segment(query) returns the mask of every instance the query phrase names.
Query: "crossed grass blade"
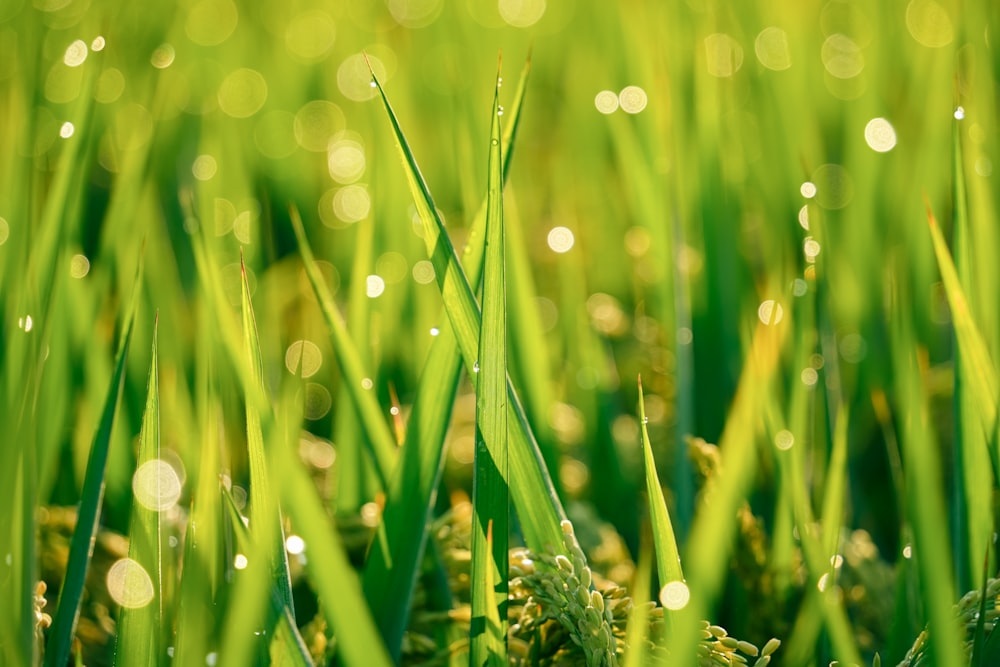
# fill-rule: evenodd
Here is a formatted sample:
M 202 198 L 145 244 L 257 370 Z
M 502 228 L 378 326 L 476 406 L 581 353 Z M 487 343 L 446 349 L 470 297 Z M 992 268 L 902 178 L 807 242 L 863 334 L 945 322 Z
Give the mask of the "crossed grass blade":
M 1000 479 L 1000 458 L 997 451 L 998 441 L 996 437 L 998 383 L 997 372 L 983 338 L 972 316 L 971 310 L 946 242 L 934 215 L 928 205 L 927 218 L 934 250 L 948 302 L 950 307 L 957 341 L 960 350 L 959 361 L 962 378 L 971 398 L 977 406 L 980 423 L 987 440 L 992 443 L 989 453 L 996 479 Z
M 427 540 L 427 525 L 431 517 L 445 461 L 443 447 L 461 371 L 462 359 L 450 325 L 445 321 L 432 345 L 420 379 L 408 425 L 400 462 L 391 480 L 382 519 L 386 534 L 385 543 L 374 541 L 362 575 L 364 591 L 392 658 L 398 661 L 415 583 Z M 465 250 L 464 264 L 471 283 L 478 286 L 482 272 L 487 206 L 485 198 L 470 227 L 470 241 Z M 502 126 L 501 150 L 504 181 L 509 173 L 511 157 L 526 90 L 530 63 L 526 63 L 522 71 L 514 100 L 509 109 L 510 122 Z
M 160 439 L 158 357 L 158 315 L 154 324 L 150 367 L 147 385 L 147 396 L 139 439 L 137 467 L 134 479 L 136 490 L 130 521 L 128 557 L 137 573 L 144 573 L 150 584 L 151 599 L 135 599 L 136 604 L 123 604 L 120 611 L 115 652 L 115 665 L 150 665 L 159 663 L 165 657 L 164 632 L 163 565 L 164 527 L 161 520 L 161 508 L 158 504 L 166 501 L 166 495 L 174 491 L 164 487 L 169 477 L 161 473 L 159 466 L 169 465 L 160 460 Z
M 478 358 L 478 336 L 482 318 L 471 284 L 459 261 L 408 143 L 381 85 L 373 75 L 373 80 L 390 122 L 413 198 L 424 229 L 424 238 L 438 281 L 447 313 L 460 349 L 466 370 L 475 385 L 478 374 L 474 371 Z M 508 423 L 516 426 L 509 431 L 510 479 L 517 480 L 512 489 L 512 496 L 526 543 L 531 549 L 541 552 L 561 545 L 562 535 L 560 524 L 565 515 L 516 392 L 508 379 L 507 386 Z M 467 254 L 474 257 L 479 247 L 473 247 Z
M 959 340 L 954 353 L 957 359 L 954 370 L 955 387 L 954 392 L 955 407 L 959 414 L 955 427 L 954 498 L 956 523 L 955 558 L 957 581 L 961 590 L 974 587 L 977 570 L 976 561 L 991 542 L 994 516 L 992 500 L 991 457 L 994 446 L 1000 445 L 991 442 L 996 436 L 996 427 L 992 431 L 980 418 L 980 411 L 989 408 L 982 393 L 968 376 L 970 365 L 984 361 L 985 350 L 975 351 L 975 342 Z M 971 302 L 976 303 L 975 294 L 971 291 L 977 283 L 973 265 L 972 228 L 967 200 L 963 147 L 959 120 L 954 120 L 952 130 L 952 158 L 954 215 L 954 263 L 958 283 Z M 984 387 L 989 390 L 991 380 L 987 377 Z M 940 253 L 939 245 L 935 242 L 935 252 Z
M 140 257 L 134 282 L 135 287 L 125 318 L 112 378 L 108 388 L 99 424 L 93 440 L 88 460 L 76 526 L 72 535 L 66 573 L 61 587 L 57 609 L 46 647 L 44 663 L 47 667 L 61 667 L 68 662 L 87 571 L 93 552 L 103 499 L 105 471 L 113 427 L 124 382 L 126 360 L 132 336 L 134 320 L 139 298 L 143 262 Z
M 926 370 L 920 359 L 916 339 L 902 308 L 896 308 L 893 325 L 892 365 L 896 388 L 896 410 L 900 424 L 900 439 L 904 465 L 906 515 L 913 534 L 913 560 L 916 567 L 921 599 L 925 605 L 933 662 L 940 667 L 957 667 L 964 663 L 959 630 L 952 608 L 955 598 L 952 563 L 948 540 L 941 538 L 942 526 L 946 526 L 948 514 L 939 473 L 941 464 L 930 426 L 924 374 Z M 966 327 L 972 326 L 971 318 L 953 309 L 957 330 L 960 319 L 967 319 Z M 944 244 L 938 233 L 935 245 Z M 956 279 L 949 259 L 951 279 Z
M 483 314 L 479 336 L 479 378 L 476 388 L 476 434 L 473 491 L 473 521 L 472 532 L 470 661 L 476 665 L 504 665 L 507 660 L 506 628 L 509 510 L 506 389 L 507 369 L 505 249 L 499 94 L 500 78 L 498 74 L 492 111 L 487 186 L 486 242 L 483 295 Z
M 697 644 L 699 619 L 704 618 L 721 591 L 726 572 L 739 504 L 743 502 L 756 473 L 756 451 L 753 438 L 768 386 L 777 373 L 779 357 L 788 326 L 759 324 L 754 332 L 750 349 L 747 354 L 736 395 L 719 444 L 724 457 L 725 465 L 693 524 L 686 550 L 687 573 L 691 595 L 690 603 L 679 613 L 673 627 L 674 642 L 670 650 L 677 660 L 685 661 L 694 659 Z
M 176 664 L 192 664 L 202 661 L 209 652 L 217 624 L 213 620 L 216 601 L 219 594 L 222 568 L 222 517 L 219 490 L 220 456 L 219 438 L 221 419 L 220 410 L 212 396 L 212 352 L 218 342 L 210 332 L 196 352 L 196 366 L 198 393 L 198 425 L 197 438 L 201 443 L 196 485 L 192 497 L 190 514 L 184 542 L 183 566 L 179 587 L 175 656 Z M 208 319 L 207 307 L 202 303 L 202 316 Z
M 364 389 L 363 380 L 372 376 L 364 372 L 362 359 L 317 265 L 297 209 L 291 207 L 290 217 L 307 276 L 332 337 L 333 349 L 343 376 L 348 395 L 351 399 L 360 421 L 367 433 L 362 440 L 369 449 L 375 473 L 383 490 L 388 488 L 388 480 L 396 464 L 396 442 L 373 392 Z
M 684 579 L 680 556 L 672 524 L 666 504 L 656 467 L 648 432 L 644 396 L 640 377 L 638 381 L 640 428 L 648 503 L 653 537 L 660 588 L 671 586 L 679 590 L 677 596 L 682 596 L 688 593 Z M 683 599 L 679 597 L 676 601 L 679 605 Z M 670 622 L 670 615 L 666 615 L 666 621 Z

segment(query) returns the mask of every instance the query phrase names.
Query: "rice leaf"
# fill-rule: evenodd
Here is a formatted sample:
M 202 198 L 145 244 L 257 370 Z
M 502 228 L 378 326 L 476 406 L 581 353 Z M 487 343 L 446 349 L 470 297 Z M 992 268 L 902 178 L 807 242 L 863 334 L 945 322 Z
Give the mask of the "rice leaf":
M 968 358 L 967 346 L 958 340 L 954 352 L 957 362 L 954 366 L 954 404 L 959 417 L 955 421 L 955 460 L 953 466 L 954 483 L 952 494 L 955 505 L 954 547 L 957 582 L 962 591 L 975 586 L 976 560 L 992 541 L 994 518 L 992 495 L 993 484 L 990 461 L 991 441 L 997 434 L 981 427 L 979 395 L 968 387 L 967 370 L 973 360 Z M 959 283 L 972 305 L 977 305 L 975 287 L 978 281 L 973 269 L 973 232 L 968 208 L 962 138 L 959 120 L 952 122 L 952 162 L 954 213 L 954 262 Z M 976 239 L 982 242 L 982 233 L 976 233 Z M 986 310 L 981 307 L 977 312 L 981 315 Z
M 376 475 L 382 488 L 388 488 L 388 479 L 395 465 L 396 453 L 396 442 L 373 392 L 364 389 L 363 380 L 374 376 L 365 372 L 361 357 L 316 263 L 298 212 L 293 206 L 290 210 L 290 216 L 307 276 L 319 303 L 325 321 L 331 332 L 334 352 L 346 386 L 359 418 L 367 433 L 367 437 L 362 440 L 369 447 Z
M 296 457 L 287 455 L 275 457 L 274 463 L 280 482 L 283 503 L 306 545 L 308 575 L 319 598 L 320 606 L 334 635 L 341 664 L 380 667 L 392 664 L 364 598 L 359 580 L 351 565 L 338 534 L 324 510 L 311 479 Z
M 112 379 L 108 388 L 99 424 L 93 439 L 88 460 L 76 525 L 71 540 L 67 568 L 60 592 L 58 604 L 46 647 L 44 665 L 54 667 L 61 667 L 68 662 L 87 570 L 93 553 L 104 492 L 104 476 L 113 427 L 124 382 L 126 360 L 131 340 L 141 284 L 142 262 L 140 258 L 134 283 L 135 287 L 130 304 L 126 312 Z
M 274 639 L 267 640 L 267 631 L 259 631 L 264 643 L 270 646 L 270 659 L 281 664 L 299 667 L 311 667 L 313 662 L 298 630 L 290 609 L 283 599 L 278 586 L 272 586 L 268 600 L 267 621 L 262 625 L 265 629 L 274 627 Z M 236 505 L 230 492 L 223 486 L 222 492 L 235 538 L 237 552 L 245 556 L 248 570 L 252 561 L 259 558 L 261 554 Z M 240 579 L 236 578 L 237 586 L 244 582 Z M 252 571 L 244 574 L 252 576 Z
M 928 633 L 932 637 L 930 653 L 934 663 L 940 667 L 957 667 L 964 663 L 960 631 L 952 611 L 955 595 L 951 554 L 947 540 L 942 539 L 942 527 L 947 525 L 948 514 L 940 478 L 941 460 L 930 427 L 924 375 L 916 346 L 903 342 L 915 340 L 909 321 L 897 312 L 894 323 L 893 369 L 896 380 L 896 412 L 900 425 L 900 439 L 904 463 L 906 514 L 914 535 L 913 552 L 922 598 L 926 605 Z M 959 325 L 960 314 L 956 311 L 956 329 Z
M 284 604 L 293 610 L 290 577 L 284 543 L 284 536 L 279 508 L 276 503 L 268 470 L 268 462 L 260 414 L 257 406 L 263 403 L 259 397 L 247 396 L 246 401 L 247 442 L 250 473 L 250 493 L 254 530 L 259 539 L 270 539 L 262 543 L 270 552 L 272 577 Z M 255 386 L 243 388 L 247 394 L 264 393 L 263 374 L 257 329 L 246 270 L 241 257 L 241 305 L 245 351 Z M 268 423 L 273 425 L 273 417 L 268 413 Z
M 436 274 L 448 315 L 468 374 L 474 385 L 478 374 L 474 371 L 478 358 L 478 334 L 481 323 L 481 314 L 470 283 L 459 262 L 430 193 L 382 86 L 373 75 L 373 79 L 391 125 L 413 198 L 424 229 L 424 240 Z M 512 490 L 512 496 L 525 540 L 529 547 L 540 552 L 560 545 L 562 538 L 560 523 L 565 514 L 514 388 L 507 382 L 508 423 L 515 426 L 509 431 L 510 480 L 515 480 Z M 466 254 L 475 257 L 475 247 Z
M 500 78 L 498 74 L 492 112 L 487 184 L 486 251 L 484 273 L 482 326 L 479 335 L 479 378 L 476 395 L 476 432 L 473 489 L 473 511 L 471 579 L 472 622 L 470 632 L 470 661 L 476 665 L 503 665 L 507 662 L 506 629 L 508 518 L 509 510 L 507 428 L 507 378 L 505 248 L 503 216 L 499 94 Z
M 651 583 L 652 565 L 648 546 L 644 544 L 640 551 L 631 593 L 633 607 L 628 619 L 626 630 L 624 662 L 622 667 L 642 667 L 648 664 L 648 652 L 647 643 L 651 641 L 649 622 L 649 609 L 646 603 Z
M 374 617 L 393 660 L 398 662 L 411 599 L 427 540 L 427 526 L 431 517 L 444 465 L 444 441 L 460 377 L 462 360 L 450 326 L 446 319 L 432 344 L 420 378 L 408 424 L 400 462 L 391 480 L 382 517 L 386 533 L 386 545 L 379 541 L 374 541 L 363 571 L 363 587 Z M 470 227 L 470 240 L 465 250 L 464 266 L 472 284 L 479 286 L 482 269 L 482 250 L 485 234 L 487 198 L 485 198 Z M 515 98 L 509 109 L 510 122 L 503 125 L 502 150 L 504 179 L 509 172 L 511 154 L 525 94 L 529 68 L 527 62 L 522 71 Z
M 164 629 L 163 570 L 162 566 L 164 527 L 161 521 L 161 502 L 166 502 L 165 493 L 173 493 L 165 486 L 173 469 L 166 471 L 159 467 L 170 465 L 160 459 L 160 433 L 157 342 L 158 338 L 158 316 L 154 324 L 152 348 L 145 409 L 139 439 L 137 467 L 133 481 L 135 494 L 130 522 L 128 556 L 150 579 L 152 598 L 139 605 L 121 605 L 115 651 L 115 665 L 155 665 L 165 658 Z
M 647 427 L 648 420 L 646 416 L 644 395 L 640 376 L 638 383 L 640 430 L 650 517 L 651 521 L 660 588 L 679 582 L 683 585 L 684 579 L 679 552 L 671 521 L 656 468 Z
M 219 441 L 221 410 L 211 395 L 211 351 L 219 342 L 211 337 L 195 351 L 198 394 L 198 427 L 195 436 L 201 444 L 197 479 L 192 497 L 190 513 L 184 542 L 183 565 L 179 587 L 176 637 L 174 658 L 177 664 L 191 664 L 202 661 L 209 652 L 212 638 L 216 636 L 217 621 L 208 622 L 204 619 L 215 619 L 215 604 L 219 595 L 222 551 L 221 539 L 223 531 L 219 489 Z
M 712 608 L 720 592 L 726 574 L 738 507 L 744 501 L 749 487 L 756 473 L 756 452 L 753 435 L 763 410 L 763 401 L 767 393 L 766 388 L 775 377 L 787 327 L 759 324 L 754 332 L 733 404 L 719 443 L 725 463 L 694 521 L 686 548 L 687 577 L 691 595 L 690 602 L 678 616 L 672 633 L 676 643 L 671 652 L 681 660 L 693 659 L 696 650 L 698 621 Z
M 989 452 L 996 480 L 1000 480 L 1000 457 L 997 450 L 1000 443 L 996 438 L 997 418 L 997 398 L 999 385 L 996 368 L 990 356 L 988 348 L 972 316 L 971 311 L 946 242 L 932 211 L 928 207 L 927 216 L 932 242 L 951 312 L 958 346 L 961 351 L 959 355 L 961 374 L 970 397 L 978 409 L 979 420 L 987 442 L 992 442 Z
M 989 570 L 989 553 L 988 549 L 984 556 L 982 572 L 982 582 L 980 594 L 979 608 L 973 633 L 972 651 L 970 661 L 970 667 L 986 667 L 990 663 L 984 662 L 984 649 L 986 640 L 985 625 L 987 614 L 988 584 Z

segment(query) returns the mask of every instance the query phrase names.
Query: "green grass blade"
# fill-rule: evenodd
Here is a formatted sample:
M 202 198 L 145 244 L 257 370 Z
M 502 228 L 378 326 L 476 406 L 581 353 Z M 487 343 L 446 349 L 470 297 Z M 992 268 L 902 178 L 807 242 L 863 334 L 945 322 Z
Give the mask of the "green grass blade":
M 681 660 L 694 659 L 698 635 L 697 628 L 699 620 L 705 617 L 720 593 L 727 571 L 738 507 L 744 500 L 757 468 L 753 434 L 763 410 L 764 397 L 768 395 L 766 389 L 775 376 L 787 326 L 757 325 L 745 362 L 736 396 L 719 443 L 723 456 L 724 466 L 694 521 L 686 549 L 687 576 L 691 599 L 684 612 L 678 615 L 672 631 L 676 644 L 672 651 Z
M 960 341 L 956 346 L 954 404 L 959 416 L 955 421 L 954 503 L 954 540 L 957 583 L 962 591 L 976 586 L 977 560 L 991 542 L 994 522 L 990 460 L 991 442 L 996 432 L 980 427 L 979 414 L 982 396 L 967 387 L 967 369 L 973 360 L 967 359 L 968 351 Z M 982 300 L 975 297 L 989 291 L 989 287 L 976 289 L 983 272 L 975 273 L 973 238 L 983 244 L 981 225 L 974 231 L 968 208 L 963 146 L 960 121 L 954 120 L 952 131 L 952 161 L 954 213 L 954 262 L 959 283 L 979 318 L 990 309 Z M 980 329 L 985 334 L 989 329 Z
M 370 448 L 376 474 L 383 489 L 388 488 L 388 479 L 395 465 L 396 453 L 396 443 L 382 410 L 373 392 L 364 389 L 363 380 L 374 376 L 364 371 L 361 357 L 316 263 L 297 210 L 292 208 L 289 213 L 308 278 L 319 303 L 325 321 L 330 330 L 333 342 L 333 348 L 348 391 L 361 422 L 369 435 L 364 441 Z
M 382 518 L 386 533 L 385 545 L 380 541 L 373 542 L 363 573 L 363 587 L 374 617 L 393 660 L 398 662 L 412 597 L 427 539 L 426 526 L 430 520 L 444 465 L 443 447 L 461 371 L 462 359 L 449 323 L 444 321 L 433 343 L 421 375 L 408 425 L 400 462 L 391 481 Z M 482 270 L 482 252 L 486 222 L 487 196 L 472 223 L 464 263 L 470 283 L 478 285 Z M 511 121 L 502 126 L 501 153 L 505 180 L 510 168 L 510 158 L 525 94 L 529 68 L 527 64 L 521 74 L 515 98 L 506 115 Z
M 1000 458 L 996 449 L 997 401 L 999 383 L 996 369 L 984 340 L 974 320 L 946 242 L 933 214 L 928 208 L 927 216 L 935 254 L 951 311 L 958 345 L 961 350 L 959 361 L 970 397 L 978 408 L 980 421 L 987 441 L 995 444 L 989 451 L 996 479 L 1000 479 Z
M 652 576 L 652 559 L 647 545 L 643 545 L 640 551 L 633 582 L 631 595 L 633 607 L 628 619 L 626 630 L 626 646 L 623 667 L 642 667 L 648 664 L 647 643 L 651 640 L 649 622 L 649 610 L 646 604 Z
M 245 265 L 241 262 L 241 305 L 245 351 L 256 387 L 245 387 L 246 401 L 247 442 L 250 473 L 250 491 L 252 518 L 255 532 L 259 538 L 270 539 L 262 544 L 270 551 L 272 577 L 284 604 L 294 611 L 292 604 L 291 586 L 280 513 L 272 488 L 267 462 L 261 416 L 257 406 L 267 403 L 255 394 L 264 392 L 263 375 L 259 341 Z M 273 419 L 268 411 L 268 423 L 272 425 Z M 269 524 L 265 531 L 264 524 Z
M 505 245 L 503 219 L 503 195 L 499 95 L 499 73 L 492 111 L 489 159 L 482 325 L 479 334 L 479 378 L 476 397 L 476 434 L 473 489 L 473 515 L 471 585 L 472 623 L 470 633 L 471 664 L 503 665 L 507 661 L 506 638 L 507 563 L 509 510 L 506 391 L 507 381 Z
M 680 556 L 673 528 L 659 479 L 648 433 L 646 412 L 641 377 L 638 381 L 641 444 L 643 451 L 646 485 L 660 588 L 671 586 L 671 599 L 679 603 L 675 608 L 683 607 L 689 592 L 684 582 Z
M 196 359 L 198 382 L 198 426 L 194 435 L 201 444 L 199 462 L 184 545 L 183 564 L 180 583 L 174 658 L 177 664 L 191 664 L 202 661 L 209 652 L 212 639 L 216 633 L 217 621 L 205 623 L 205 619 L 213 619 L 220 586 L 222 567 L 222 541 L 223 529 L 219 490 L 220 458 L 219 438 L 221 417 L 220 408 L 212 397 L 211 376 L 211 351 L 219 342 L 211 336 L 198 348 Z M 201 315 L 208 319 L 207 308 L 203 304 Z
M 821 516 L 822 536 L 821 542 L 823 553 L 828 559 L 832 559 L 837 553 L 844 518 L 847 486 L 848 415 L 846 406 L 841 406 L 837 411 L 835 422 L 831 454 L 828 462 Z M 830 573 L 836 572 L 831 563 Z
M 45 652 L 45 666 L 61 667 L 68 662 L 87 571 L 93 552 L 103 499 L 106 462 L 118 405 L 124 383 L 125 368 L 140 291 L 142 264 L 141 259 L 136 272 L 135 286 L 131 303 L 126 312 L 113 375 L 106 396 L 99 424 L 90 449 L 76 526 L 71 541 L 67 568 Z
M 913 554 L 931 642 L 930 653 L 935 664 L 941 667 L 957 667 L 967 662 L 963 659 L 960 629 L 952 609 L 955 599 L 951 550 L 946 536 L 947 513 L 940 475 L 941 465 L 938 448 L 930 427 L 930 418 L 924 386 L 925 380 L 917 355 L 919 350 L 911 343 L 915 340 L 908 321 L 899 313 L 894 322 L 893 368 L 896 381 L 896 412 L 900 425 L 900 436 L 904 465 L 906 514 L 913 533 Z M 959 325 L 960 313 L 955 311 L 956 329 Z
M 123 604 L 120 612 L 115 653 L 115 665 L 156 665 L 165 657 L 163 616 L 164 612 L 162 553 L 164 545 L 160 502 L 167 502 L 167 495 L 174 490 L 164 487 L 171 471 L 160 470 L 160 466 L 169 466 L 160 456 L 159 390 L 157 341 L 158 316 L 154 328 L 146 402 L 140 434 L 137 467 L 133 482 L 135 494 L 130 522 L 128 557 L 150 581 L 152 598 L 136 600 L 134 604 Z
M 275 466 L 279 476 L 283 502 L 297 530 L 305 542 L 308 556 L 307 571 L 319 598 L 321 608 L 333 632 L 341 664 L 380 667 L 391 665 L 391 661 L 366 604 L 358 578 L 349 561 L 338 534 L 324 510 L 313 483 L 304 469 L 293 455 L 276 456 Z
M 273 661 L 280 657 L 280 663 L 300 667 L 312 665 L 312 660 L 297 629 L 289 607 L 285 602 L 279 587 L 275 585 L 271 587 L 268 598 L 267 619 L 263 625 L 264 631 L 260 634 L 267 636 L 274 628 L 274 639 L 262 642 L 271 646 L 270 656 Z M 222 493 L 234 534 L 237 552 L 247 557 L 247 569 L 249 570 L 253 561 L 259 562 L 261 557 L 265 555 L 256 543 L 255 538 L 247 528 L 231 494 L 223 487 Z M 237 573 L 237 582 L 241 581 L 238 577 L 242 574 L 249 576 L 260 575 L 259 567 L 256 572 Z
M 425 242 L 434 267 L 445 304 L 467 372 L 474 383 L 478 374 L 474 371 L 478 358 L 478 334 L 481 322 L 481 314 L 470 283 L 462 269 L 432 198 L 381 84 L 373 77 L 396 140 L 412 195 L 423 225 Z M 509 432 L 510 480 L 517 480 L 512 489 L 512 496 L 526 543 L 533 549 L 540 551 L 560 545 L 562 540 L 560 524 L 565 515 L 517 395 L 508 381 L 508 423 L 516 426 Z M 475 257 L 474 248 L 467 255 Z
M 989 663 L 984 662 L 984 651 L 986 638 L 985 625 L 987 614 L 986 602 L 988 598 L 989 556 L 989 552 L 987 551 L 984 558 L 982 572 L 982 582 L 980 594 L 979 609 L 973 634 L 972 650 L 970 662 L 970 667 L 986 667 Z

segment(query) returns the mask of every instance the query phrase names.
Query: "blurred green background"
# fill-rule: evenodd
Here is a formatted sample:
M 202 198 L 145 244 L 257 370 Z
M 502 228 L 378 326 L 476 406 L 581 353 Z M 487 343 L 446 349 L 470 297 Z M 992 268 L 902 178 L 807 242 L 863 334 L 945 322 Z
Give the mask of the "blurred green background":
M 977 485 L 956 453 L 955 439 L 976 440 L 956 385 L 953 321 L 931 246 L 925 206 L 931 207 L 950 239 L 956 210 L 967 205 L 967 226 L 953 246 L 971 312 L 993 358 L 1000 354 L 996 219 L 997 91 L 1000 6 L 987 0 L 696 2 L 529 0 L 390 0 L 142 3 L 113 0 L 5 0 L 0 7 L 0 326 L 5 457 L 30 447 L 37 460 L 40 505 L 77 503 L 89 446 L 112 368 L 116 321 L 135 286 L 143 294 L 108 471 L 104 526 L 126 532 L 154 314 L 159 313 L 163 446 L 193 475 L 204 443 L 196 411 L 197 363 L 216 326 L 200 297 L 191 236 L 204 232 L 231 303 L 238 308 L 241 252 L 253 285 L 267 384 L 276 396 L 296 383 L 285 357 L 295 340 L 310 341 L 320 366 L 305 388 L 305 429 L 319 444 L 315 459 L 331 508 L 352 517 L 378 497 L 375 479 L 360 463 L 364 430 L 348 408 L 325 327 L 301 267 L 287 206 L 296 205 L 390 419 L 405 419 L 434 331 L 445 319 L 388 124 L 371 88 L 364 52 L 387 91 L 457 247 L 485 192 L 492 77 L 501 50 L 509 93 L 529 52 L 532 69 L 506 197 L 512 275 L 534 298 L 510 305 L 511 340 L 537 342 L 511 351 L 511 371 L 570 513 L 592 513 L 615 527 L 634 560 L 641 544 L 642 470 L 634 377 L 641 372 L 654 447 L 682 545 L 695 515 L 697 480 L 686 437 L 720 440 L 755 325 L 785 322 L 791 330 L 752 430 L 765 443 L 786 433 L 805 446 L 804 476 L 819 503 L 839 413 L 845 413 L 848 454 L 844 529 L 864 529 L 890 564 L 908 547 L 897 431 L 911 404 L 893 357 L 902 348 L 922 360 L 921 385 L 929 402 L 928 441 L 941 455 L 940 479 L 951 524 L 937 527 L 955 557 L 949 571 L 960 593 L 976 583 L 988 529 L 967 517 L 970 502 L 993 508 L 987 458 Z M 442 510 L 454 491 L 471 490 L 473 403 L 464 384 L 451 429 Z M 227 423 L 223 467 L 238 485 L 247 475 L 237 379 L 223 369 L 213 392 Z M 782 522 L 775 462 L 764 453 L 747 500 L 768 535 Z M 752 591 L 731 580 L 717 618 L 753 640 L 790 628 L 754 627 Z M 784 407 L 801 393 L 801 419 L 793 428 Z M 146 266 L 141 286 L 131 284 L 144 245 Z

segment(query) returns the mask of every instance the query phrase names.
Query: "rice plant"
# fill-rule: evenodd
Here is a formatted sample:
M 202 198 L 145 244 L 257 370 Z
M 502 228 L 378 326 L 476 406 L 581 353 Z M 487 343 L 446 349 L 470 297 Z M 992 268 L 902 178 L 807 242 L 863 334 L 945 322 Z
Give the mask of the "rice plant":
M 757 665 L 993 665 L 999 658 L 995 497 L 1000 473 L 996 356 L 1000 354 L 995 180 L 999 14 L 991 1 L 696 3 L 395 0 L 339 3 L 196 0 L 148 5 L 110 0 L 11 0 L 0 6 L 0 414 L 6 430 L 0 477 L 0 665 Z

